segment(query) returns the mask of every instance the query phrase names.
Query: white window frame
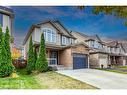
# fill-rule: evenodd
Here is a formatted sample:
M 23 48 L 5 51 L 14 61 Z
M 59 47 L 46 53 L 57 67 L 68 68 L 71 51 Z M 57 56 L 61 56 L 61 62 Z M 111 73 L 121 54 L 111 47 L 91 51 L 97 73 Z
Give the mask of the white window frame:
M 95 47 L 94 43 L 95 44 L 93 40 L 90 40 L 89 42 L 89 46 L 93 48 L 95 48 L 94 45 Z
M 49 43 L 56 43 L 57 36 L 56 31 L 52 30 L 54 29 L 48 28 L 42 28 L 42 31 L 44 34 L 45 41 Z M 53 36 L 54 36 L 54 37 L 53 38 Z
M 66 37 L 64 36 L 62 36 L 62 45 L 66 45 Z
M 93 44 L 94 44 L 94 48 L 99 48 L 99 44 L 96 40 Z

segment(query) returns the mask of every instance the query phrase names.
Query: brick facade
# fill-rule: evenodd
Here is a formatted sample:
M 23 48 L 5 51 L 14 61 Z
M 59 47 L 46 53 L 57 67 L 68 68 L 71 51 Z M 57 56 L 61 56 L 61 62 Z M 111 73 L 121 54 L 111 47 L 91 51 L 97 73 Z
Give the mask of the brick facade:
M 71 69 L 73 68 L 73 53 L 86 54 L 88 56 L 89 55 L 89 51 L 87 47 L 83 45 L 77 45 L 77 46 L 66 48 L 66 49 L 59 52 L 60 64 L 65 66 Z M 87 58 L 87 60 L 88 60 L 88 59 Z M 89 64 L 89 63 L 88 62 L 88 64 Z M 88 65 L 88 67 L 89 67 L 89 66 Z

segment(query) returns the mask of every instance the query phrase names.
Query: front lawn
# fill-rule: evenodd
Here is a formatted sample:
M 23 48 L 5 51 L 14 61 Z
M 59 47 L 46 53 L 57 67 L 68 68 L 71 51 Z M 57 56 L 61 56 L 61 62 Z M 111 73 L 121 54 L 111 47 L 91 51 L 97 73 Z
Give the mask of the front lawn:
M 20 75 L 20 77 L 15 79 L 13 78 L 8 78 L 10 77 L 6 78 L 0 78 L 0 88 L 3 89 L 26 89 L 24 88 L 31 89 L 46 88 L 46 86 L 39 85 L 33 76 L 29 75 Z
M 44 85 L 42 85 L 38 84 L 34 76 L 30 75 L 24 75 L 26 74 L 25 71 L 26 70 L 20 70 L 17 72 L 19 76 L 18 78 L 5 77 L 7 78 L 0 78 L 0 88 L 3 89 L 33 89 L 44 88 L 48 88 Z
M 62 75 L 56 72 L 45 72 L 47 73 L 42 73 L 36 76 L 36 78 L 40 84 L 45 84 L 45 85 L 49 87 L 47 88 L 54 89 L 98 89 L 95 87 L 90 85 L 83 82 L 79 81 L 67 76 Z
M 62 89 L 95 89 L 97 88 L 90 85 L 79 81 L 63 75 L 57 73 L 52 71 L 38 74 L 39 75 L 26 75 L 26 74 L 25 70 L 18 70 L 18 72 L 17 72 L 19 76 L 20 77 L 13 79 L 15 78 L 8 77 L 4 78 L 0 78 L 0 89 L 49 89 L 47 88 L 52 89 L 57 89 L 55 88 Z

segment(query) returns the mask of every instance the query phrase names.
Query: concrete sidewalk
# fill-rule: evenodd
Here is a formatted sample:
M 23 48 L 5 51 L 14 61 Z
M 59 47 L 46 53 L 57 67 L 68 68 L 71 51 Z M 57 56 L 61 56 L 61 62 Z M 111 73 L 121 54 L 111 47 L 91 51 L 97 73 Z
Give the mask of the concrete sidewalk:
M 75 79 L 79 80 L 83 82 L 85 82 L 96 87 L 103 89 L 127 89 L 127 76 L 126 74 L 122 74 L 110 72 L 104 71 L 93 69 L 80 69 L 76 70 L 69 70 L 57 71 L 58 73 L 69 76 Z

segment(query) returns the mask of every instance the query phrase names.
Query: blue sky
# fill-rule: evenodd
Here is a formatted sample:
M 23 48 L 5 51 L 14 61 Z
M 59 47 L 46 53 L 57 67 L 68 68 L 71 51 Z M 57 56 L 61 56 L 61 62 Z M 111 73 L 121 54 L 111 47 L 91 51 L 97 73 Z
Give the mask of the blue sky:
M 15 13 L 14 26 L 14 30 L 15 44 L 17 45 L 21 45 L 25 36 L 29 29 L 32 24 L 37 23 L 46 19 L 59 19 L 64 25 L 68 30 L 76 31 L 84 33 L 88 35 L 92 35 L 97 34 L 101 37 L 103 37 L 109 39 L 127 40 L 127 27 L 123 25 L 124 19 L 119 19 L 113 16 L 106 15 L 102 14 L 96 15 L 91 12 L 92 7 L 86 7 L 86 9 L 81 11 L 76 7 L 67 7 L 67 6 L 62 7 L 58 6 L 56 7 L 52 7 L 46 6 L 48 7 L 34 6 L 23 7 L 16 6 L 15 7 L 11 7 Z

